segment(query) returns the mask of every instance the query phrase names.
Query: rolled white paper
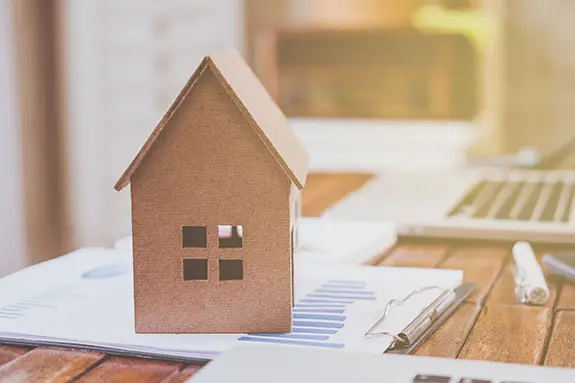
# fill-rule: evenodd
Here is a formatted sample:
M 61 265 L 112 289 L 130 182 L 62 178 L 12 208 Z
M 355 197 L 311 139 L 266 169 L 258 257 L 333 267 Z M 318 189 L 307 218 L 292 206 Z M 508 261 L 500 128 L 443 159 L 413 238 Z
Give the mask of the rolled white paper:
M 514 244 L 512 251 L 516 268 L 516 276 L 515 281 L 516 285 L 515 292 L 516 298 L 522 302 L 537 305 L 543 305 L 549 297 L 549 290 L 543 272 L 529 243 L 521 241 Z

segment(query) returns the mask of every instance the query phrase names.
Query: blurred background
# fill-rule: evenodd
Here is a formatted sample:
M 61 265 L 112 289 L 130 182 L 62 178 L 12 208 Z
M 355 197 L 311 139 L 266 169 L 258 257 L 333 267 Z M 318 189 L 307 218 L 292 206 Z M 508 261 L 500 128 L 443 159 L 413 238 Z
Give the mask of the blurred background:
M 394 168 L 450 167 L 480 161 L 531 161 L 555 149 L 573 133 L 572 118 L 575 113 L 575 2 L 566 0 L 101 0 L 0 0 L 0 275 L 83 246 L 108 245 L 130 233 L 129 192 L 115 193 L 113 186 L 204 55 L 215 50 L 233 47 L 239 50 L 287 116 L 311 154 L 312 172 L 343 171 L 371 172 Z

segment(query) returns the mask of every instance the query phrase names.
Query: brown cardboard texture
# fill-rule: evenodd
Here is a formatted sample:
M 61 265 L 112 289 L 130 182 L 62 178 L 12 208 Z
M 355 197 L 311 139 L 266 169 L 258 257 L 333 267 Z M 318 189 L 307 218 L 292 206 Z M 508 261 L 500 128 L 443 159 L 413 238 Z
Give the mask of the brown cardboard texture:
M 289 332 L 291 328 L 291 312 L 293 301 L 293 254 L 300 193 L 307 175 L 308 155 L 294 134 L 283 114 L 236 51 L 226 51 L 207 56 L 201 63 L 115 186 L 119 190 L 131 183 L 134 266 L 135 327 L 138 333 L 200 333 Z

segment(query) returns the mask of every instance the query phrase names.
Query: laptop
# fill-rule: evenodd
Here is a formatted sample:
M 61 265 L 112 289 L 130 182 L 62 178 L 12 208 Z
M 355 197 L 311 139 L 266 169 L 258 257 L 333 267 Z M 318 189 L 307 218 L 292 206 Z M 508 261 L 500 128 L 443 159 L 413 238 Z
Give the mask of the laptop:
M 308 383 L 328 382 L 333 383 L 472 383 L 563 383 L 575 381 L 575 369 L 570 369 L 466 360 L 387 354 L 379 355 L 295 347 L 284 347 L 268 345 L 246 345 L 236 347 L 224 353 L 199 371 L 189 381 L 193 383 L 247 382 L 252 383 Z
M 466 167 L 462 169 L 448 170 L 403 171 L 382 173 L 326 211 L 324 215 L 331 218 L 364 221 L 396 221 L 398 236 L 505 241 L 516 241 L 523 240 L 535 243 L 575 245 L 575 171 L 553 169 L 567 156 L 574 153 L 574 140 L 570 141 L 548 154 L 538 163 L 530 168 L 510 167 Z

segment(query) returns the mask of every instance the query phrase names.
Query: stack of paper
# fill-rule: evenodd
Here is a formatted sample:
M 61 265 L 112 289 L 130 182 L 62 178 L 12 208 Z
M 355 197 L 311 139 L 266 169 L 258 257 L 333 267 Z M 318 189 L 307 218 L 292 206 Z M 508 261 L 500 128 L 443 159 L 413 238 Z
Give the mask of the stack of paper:
M 396 243 L 397 237 L 395 225 L 388 222 L 368 222 L 335 220 L 320 218 L 301 218 L 299 222 L 299 247 L 297 253 L 300 260 L 333 261 L 356 264 L 364 264 L 384 253 Z
M 133 319 L 132 261 L 130 252 L 99 248 L 86 248 L 56 259 L 27 268 L 0 280 L 0 341 L 34 345 L 43 344 L 86 348 L 124 355 L 135 355 L 191 361 L 212 359 L 220 353 L 241 342 L 262 343 L 274 343 L 298 347 L 313 347 L 381 353 L 390 346 L 391 339 L 387 336 L 366 339 L 363 334 L 381 315 L 386 301 L 406 295 L 414 289 L 426 285 L 436 285 L 446 288 L 457 287 L 462 281 L 462 272 L 452 270 L 434 270 L 356 266 L 331 263 L 300 262 L 296 269 L 296 302 L 293 312 L 293 328 L 290 334 L 234 334 L 212 335 L 172 334 L 135 334 Z M 385 323 L 385 330 L 397 333 L 406 326 L 421 309 L 438 296 L 439 291 L 429 291 L 411 300 L 398 311 L 392 311 Z

